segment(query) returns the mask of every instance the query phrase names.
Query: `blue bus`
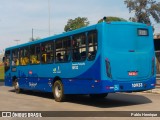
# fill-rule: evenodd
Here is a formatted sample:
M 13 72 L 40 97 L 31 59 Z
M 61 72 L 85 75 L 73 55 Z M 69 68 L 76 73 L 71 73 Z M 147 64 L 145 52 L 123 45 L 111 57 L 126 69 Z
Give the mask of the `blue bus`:
M 22 90 L 34 90 L 44 92 L 52 92 L 56 101 L 59 102 L 64 101 L 67 95 L 76 94 L 85 94 L 89 95 L 94 98 L 102 98 L 107 97 L 108 93 L 123 92 L 132 92 L 143 91 L 155 88 L 156 80 L 156 74 L 155 57 L 153 41 L 153 36 L 152 27 L 144 24 L 139 23 L 127 22 L 103 22 L 98 24 L 82 28 L 57 35 L 48 37 L 40 40 L 34 41 L 28 43 L 6 48 L 5 53 L 4 61 L 5 65 L 5 86 L 14 86 L 16 92 L 18 93 Z

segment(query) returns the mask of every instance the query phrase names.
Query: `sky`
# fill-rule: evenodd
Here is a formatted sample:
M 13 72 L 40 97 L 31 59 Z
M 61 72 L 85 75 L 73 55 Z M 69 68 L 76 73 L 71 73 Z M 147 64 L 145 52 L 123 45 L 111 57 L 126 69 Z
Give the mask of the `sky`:
M 124 0 L 0 0 L 0 52 L 2 52 L 5 48 L 19 44 L 25 43 L 29 41 L 32 37 L 32 28 L 33 30 L 33 37 L 35 38 L 39 37 L 40 38 L 44 38 L 49 36 L 49 20 L 50 20 L 50 36 L 51 35 L 59 34 L 64 32 L 64 27 L 67 23 L 68 19 L 74 19 L 77 17 L 87 17 L 90 23 L 90 25 L 96 24 L 98 20 L 104 17 L 105 16 L 115 16 L 123 18 L 127 20 L 135 14 L 133 13 L 129 13 L 129 12 L 124 3 Z M 157 32 L 160 28 L 160 24 L 156 24 L 155 22 L 152 23 L 155 25 L 156 31 Z M 17 44 L 16 40 L 20 40 Z M 160 0 L 157 0 L 157 2 L 160 2 Z M 49 7 L 50 9 L 50 14 L 49 14 Z

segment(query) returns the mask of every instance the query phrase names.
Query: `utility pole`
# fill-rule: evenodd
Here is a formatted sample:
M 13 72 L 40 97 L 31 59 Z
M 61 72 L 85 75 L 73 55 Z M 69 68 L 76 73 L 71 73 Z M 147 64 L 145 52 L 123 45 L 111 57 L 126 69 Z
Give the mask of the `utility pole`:
M 33 27 L 32 30 L 32 41 L 34 41 L 33 34 Z
M 49 32 L 48 30 L 49 34 L 50 37 L 50 0 L 48 0 L 48 14 L 49 14 L 48 18 L 49 16 L 48 21 L 48 26 Z

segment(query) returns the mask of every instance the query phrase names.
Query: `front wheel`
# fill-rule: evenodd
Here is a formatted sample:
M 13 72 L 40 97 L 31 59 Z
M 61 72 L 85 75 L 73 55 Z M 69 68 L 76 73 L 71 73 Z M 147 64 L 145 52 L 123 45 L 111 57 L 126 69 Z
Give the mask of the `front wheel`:
M 96 99 L 101 99 L 107 97 L 108 93 L 104 93 L 102 94 L 90 94 L 90 97 Z
M 13 82 L 13 86 L 15 90 L 16 93 L 20 93 L 21 91 L 20 87 L 19 89 L 19 84 L 17 79 L 16 78 Z
M 60 102 L 64 101 L 65 99 L 64 90 L 62 82 L 59 80 L 58 80 L 54 83 L 53 88 L 53 93 L 55 101 Z

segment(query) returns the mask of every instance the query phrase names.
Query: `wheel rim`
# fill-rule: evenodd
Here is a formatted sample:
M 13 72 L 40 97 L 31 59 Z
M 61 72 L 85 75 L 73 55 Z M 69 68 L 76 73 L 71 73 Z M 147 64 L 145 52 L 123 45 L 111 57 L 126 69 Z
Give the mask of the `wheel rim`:
M 56 85 L 55 88 L 55 94 L 57 98 L 60 98 L 61 97 L 61 93 L 62 93 L 60 85 Z
M 16 80 L 14 84 L 15 90 L 18 90 L 19 89 L 19 85 L 17 81 Z

